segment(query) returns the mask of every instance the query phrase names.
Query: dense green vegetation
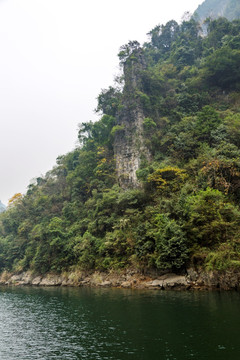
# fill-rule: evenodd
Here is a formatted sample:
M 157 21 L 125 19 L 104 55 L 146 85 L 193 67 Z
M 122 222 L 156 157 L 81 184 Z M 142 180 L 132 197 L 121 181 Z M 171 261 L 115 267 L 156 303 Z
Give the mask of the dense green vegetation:
M 208 34 L 203 37 L 200 26 L 194 19 L 178 24 L 173 20 L 164 25 L 156 26 L 149 34 L 149 41 L 141 47 L 135 40 L 122 47 L 119 56 L 122 64 L 137 64 L 140 50 L 146 64 L 145 68 L 139 72 L 139 91 L 127 97 L 136 96 L 144 111 L 145 117 L 143 131 L 145 142 L 151 153 L 152 161 L 143 160 L 137 174 L 141 187 L 126 190 L 120 189 L 115 173 L 114 150 L 114 138 L 116 133 L 123 130 L 117 122 L 118 111 L 125 106 L 126 98 L 121 89 L 121 84 L 102 91 L 98 98 L 97 110 L 101 115 L 100 121 L 82 123 L 79 129 L 79 148 L 57 159 L 57 165 L 43 177 L 30 184 L 26 195 L 15 197 L 6 212 L 0 215 L 0 270 L 23 271 L 30 269 L 36 273 L 59 272 L 75 268 L 105 270 L 133 267 L 145 271 L 149 269 L 183 271 L 189 265 L 221 270 L 238 268 L 240 264 L 240 121 L 240 19 L 230 22 L 224 18 L 207 21 Z

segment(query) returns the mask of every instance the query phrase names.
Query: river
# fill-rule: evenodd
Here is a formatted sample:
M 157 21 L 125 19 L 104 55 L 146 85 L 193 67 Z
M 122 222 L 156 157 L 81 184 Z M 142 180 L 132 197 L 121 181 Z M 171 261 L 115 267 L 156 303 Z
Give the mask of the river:
M 0 287 L 0 360 L 21 360 L 34 359 L 49 360 L 53 359 L 64 360 L 73 359 L 102 360 L 106 359 L 120 360 L 124 359 L 145 360 L 185 360 L 190 359 L 203 360 L 240 360 L 240 294 L 231 292 L 198 292 L 146 291 L 115 289 L 63 288 Z

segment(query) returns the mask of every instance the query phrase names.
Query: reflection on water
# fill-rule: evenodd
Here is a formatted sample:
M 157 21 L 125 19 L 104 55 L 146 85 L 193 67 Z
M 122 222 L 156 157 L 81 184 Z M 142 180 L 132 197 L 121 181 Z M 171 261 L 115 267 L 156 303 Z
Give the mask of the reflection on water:
M 173 360 L 201 359 L 214 360 L 240 360 L 239 332 L 240 318 L 239 306 L 240 295 L 236 293 L 203 292 L 180 292 L 144 291 L 112 289 L 66 288 L 14 288 L 0 287 L 0 360 L 26 359 L 57 360 L 78 359 L 96 360 L 100 359 Z

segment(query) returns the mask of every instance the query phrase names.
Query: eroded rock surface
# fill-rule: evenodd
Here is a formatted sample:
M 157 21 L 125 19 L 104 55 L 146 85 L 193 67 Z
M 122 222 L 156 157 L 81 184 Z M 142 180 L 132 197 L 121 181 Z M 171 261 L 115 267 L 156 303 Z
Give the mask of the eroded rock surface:
M 236 271 L 232 272 L 228 271 L 222 272 L 210 271 L 212 272 L 200 271 L 198 272 L 194 269 L 188 269 L 186 276 L 170 273 L 157 276 L 146 276 L 136 271 L 137 272 L 127 270 L 120 273 L 115 272 L 112 273 L 94 272 L 90 274 L 86 273 L 76 272 L 65 273 L 61 275 L 53 274 L 48 274 L 44 276 L 31 274 L 30 272 L 27 272 L 19 274 L 12 274 L 4 272 L 0 276 L 0 284 L 4 285 L 25 286 L 23 285 L 42 286 L 79 286 L 102 287 L 114 287 L 140 289 L 166 290 L 171 289 L 176 290 L 203 289 L 240 290 L 240 273 Z
M 125 84 L 123 92 L 123 106 L 117 117 L 117 124 L 119 128 L 115 135 L 114 148 L 114 152 L 116 163 L 116 170 L 119 183 L 123 189 L 139 187 L 140 184 L 137 178 L 136 171 L 139 170 L 142 159 L 150 161 L 150 153 L 145 145 L 143 135 L 143 124 L 145 117 L 143 108 L 139 96 L 142 87 L 141 80 L 141 73 L 146 67 L 143 54 L 141 49 L 137 49 L 134 53 L 134 57 L 133 60 L 129 59 L 124 66 L 124 70 Z

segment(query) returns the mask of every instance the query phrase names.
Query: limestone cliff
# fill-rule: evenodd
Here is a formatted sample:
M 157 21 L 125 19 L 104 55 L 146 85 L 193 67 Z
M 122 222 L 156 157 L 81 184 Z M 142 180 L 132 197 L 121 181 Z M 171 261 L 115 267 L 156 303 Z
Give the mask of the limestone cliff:
M 146 67 L 142 50 L 139 48 L 133 52 L 132 56 L 128 58 L 124 65 L 124 72 L 125 84 L 123 94 L 122 107 L 117 117 L 118 130 L 115 135 L 114 149 L 116 164 L 116 170 L 119 183 L 122 188 L 138 187 L 140 185 L 137 178 L 136 173 L 140 166 L 142 159 L 150 160 L 150 153 L 144 143 L 143 132 L 144 112 L 138 95 L 142 88 L 141 79 L 141 73 Z

